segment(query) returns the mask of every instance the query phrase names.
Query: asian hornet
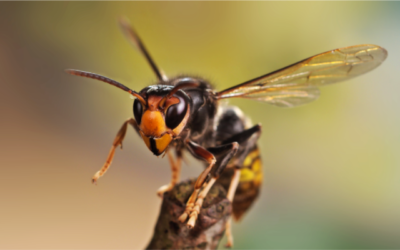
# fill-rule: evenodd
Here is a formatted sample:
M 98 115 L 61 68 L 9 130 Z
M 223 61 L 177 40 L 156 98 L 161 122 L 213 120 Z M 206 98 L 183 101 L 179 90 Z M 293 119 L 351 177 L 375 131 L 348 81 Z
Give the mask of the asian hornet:
M 96 182 L 108 169 L 112 161 L 116 147 L 122 144 L 128 125 L 132 126 L 141 137 L 150 151 L 157 156 L 167 152 L 171 164 L 172 178 L 169 184 L 161 187 L 158 191 L 159 196 L 172 189 L 179 179 L 183 151 L 187 151 L 195 157 L 205 162 L 206 167 L 196 180 L 193 193 L 188 200 L 184 213 L 178 218 L 182 222 L 187 222 L 188 228 L 193 228 L 206 195 L 214 183 L 218 181 L 226 187 L 228 199 L 233 203 L 233 216 L 238 220 L 252 204 L 258 195 L 262 179 L 262 166 L 257 141 L 261 133 L 261 125 L 253 125 L 238 107 L 218 105 L 220 100 L 230 98 L 244 98 L 266 102 L 278 107 L 295 107 L 316 100 L 320 93 L 318 87 L 349 79 L 367 72 L 375 68 L 383 62 L 387 56 L 387 51 L 381 47 L 368 44 L 352 46 L 328 51 L 311 57 L 270 73 L 255 78 L 222 91 L 217 91 L 203 78 L 191 76 L 178 76 L 170 78 L 157 66 L 137 34 L 125 19 L 120 19 L 119 24 L 128 41 L 144 56 L 158 79 L 158 83 L 147 87 L 137 92 L 116 81 L 97 74 L 72 69 L 66 70 L 69 74 L 95 79 L 115 86 L 129 93 L 134 97 L 133 110 L 134 118 L 130 118 L 124 122 L 115 139 L 104 166 L 94 176 L 92 181 Z M 229 219 L 226 232 L 228 240 L 227 246 L 232 246 L 231 222 Z M 175 152 L 175 159 L 171 152 L 173 148 Z

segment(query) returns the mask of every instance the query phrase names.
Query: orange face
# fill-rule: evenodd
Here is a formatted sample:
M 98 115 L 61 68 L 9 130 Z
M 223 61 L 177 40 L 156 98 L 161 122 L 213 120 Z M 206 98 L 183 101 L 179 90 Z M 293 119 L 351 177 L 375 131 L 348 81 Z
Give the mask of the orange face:
M 182 132 L 188 120 L 190 112 L 190 106 L 187 100 L 185 100 L 187 96 L 177 92 L 175 95 L 165 99 L 164 96 L 156 95 L 148 95 L 146 106 L 136 99 L 134 103 L 134 115 L 140 130 L 140 135 L 151 152 L 152 151 L 157 156 L 163 153 L 174 139 Z

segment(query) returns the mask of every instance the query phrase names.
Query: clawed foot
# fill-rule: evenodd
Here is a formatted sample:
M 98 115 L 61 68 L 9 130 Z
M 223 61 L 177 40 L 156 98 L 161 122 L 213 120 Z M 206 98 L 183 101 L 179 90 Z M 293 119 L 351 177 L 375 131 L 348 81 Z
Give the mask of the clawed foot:
M 227 242 L 224 246 L 226 247 L 224 248 L 232 248 L 233 246 L 233 237 L 231 228 L 232 218 L 229 218 L 227 222 L 226 223 L 225 230 L 225 234 L 227 238 Z
M 224 248 L 232 248 L 233 247 L 233 243 L 228 241 L 224 246 L 226 247 Z
M 200 212 L 200 208 L 202 207 L 204 200 L 204 199 L 213 183 L 212 181 L 212 183 L 208 183 L 206 186 L 198 196 L 196 195 L 198 191 L 193 193 L 192 196 L 197 198 L 190 198 L 186 206 L 186 208 L 183 214 L 179 217 L 179 222 L 180 220 L 183 224 L 185 222 L 188 217 L 189 217 L 189 219 L 187 223 L 187 227 L 190 229 L 194 227 Z M 192 201 L 195 200 L 195 202 Z
M 187 223 L 187 227 L 190 229 L 192 229 L 195 225 L 199 212 L 199 207 L 197 204 L 194 206 L 193 207 L 193 203 L 189 204 L 188 203 L 184 212 L 178 219 L 180 222 L 184 223 L 188 218 L 189 216 L 189 219 Z
M 233 246 L 233 237 L 231 229 L 231 223 L 232 219 L 231 218 L 229 219 L 228 220 L 226 224 L 226 228 L 225 233 L 227 237 L 227 243 L 225 245 L 226 248 L 232 248 Z
M 164 193 L 169 191 L 172 190 L 173 186 L 170 184 L 162 186 L 158 189 L 157 194 L 161 199 L 163 197 Z
M 96 173 L 92 178 L 92 183 L 96 185 L 97 185 L 97 180 L 98 180 L 100 176 L 100 172 L 102 171 L 100 171 L 96 172 Z
M 189 219 L 187 223 L 187 227 L 190 229 L 194 227 L 202 206 L 205 198 L 213 184 L 215 183 L 216 179 L 217 178 L 212 178 L 208 183 L 204 184 L 204 187 L 201 193 L 199 189 L 195 189 L 192 194 L 187 203 L 186 208 L 183 214 L 178 218 L 180 222 L 184 223 L 189 216 Z

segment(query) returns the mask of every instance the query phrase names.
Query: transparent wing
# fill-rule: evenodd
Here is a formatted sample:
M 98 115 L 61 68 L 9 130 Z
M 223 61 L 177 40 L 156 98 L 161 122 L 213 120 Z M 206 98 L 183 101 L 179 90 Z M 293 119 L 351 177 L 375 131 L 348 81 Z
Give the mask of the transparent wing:
M 377 67 L 384 61 L 387 56 L 387 51 L 379 46 L 373 45 L 358 45 L 337 49 L 316 55 L 286 67 L 235 86 L 217 93 L 216 95 L 217 99 L 236 97 L 248 98 L 266 102 L 281 107 L 292 107 L 307 103 L 318 98 L 319 94 L 318 86 L 321 86 L 338 82 L 363 74 Z
M 313 101 L 319 98 L 320 92 L 318 88 L 313 86 L 292 86 L 294 87 L 289 87 L 275 88 L 274 90 L 270 90 L 266 92 L 258 92 L 247 95 L 240 96 L 244 98 L 265 102 L 266 102 L 275 106 L 280 107 L 293 107 L 305 104 Z

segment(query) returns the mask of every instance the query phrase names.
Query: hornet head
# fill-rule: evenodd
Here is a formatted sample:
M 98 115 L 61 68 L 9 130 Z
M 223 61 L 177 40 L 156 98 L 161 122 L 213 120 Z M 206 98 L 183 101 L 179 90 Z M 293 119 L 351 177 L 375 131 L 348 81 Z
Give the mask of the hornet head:
M 143 97 L 144 102 L 139 98 L 135 99 L 133 106 L 133 113 L 140 130 L 140 135 L 151 152 L 158 156 L 164 152 L 172 141 L 179 136 L 185 127 L 190 115 L 191 101 L 190 97 L 183 91 L 178 89 L 178 85 L 174 86 L 166 85 L 155 85 L 144 88 L 139 94 Z
M 199 83 L 195 79 L 187 78 L 178 78 L 173 81 L 169 81 L 168 78 L 157 66 L 134 29 L 130 25 L 128 21 L 122 18 L 119 21 L 121 29 L 128 40 L 145 58 L 161 84 L 147 87 L 138 93 L 118 82 L 109 78 L 93 73 L 77 70 L 69 69 L 65 72 L 75 75 L 94 79 L 108 83 L 128 92 L 136 98 L 134 102 L 133 109 L 134 116 L 138 126 L 139 132 L 146 145 L 155 155 L 159 155 L 163 153 L 174 139 L 178 137 L 183 130 L 189 118 L 192 100 L 180 89 L 188 87 L 198 87 Z M 167 82 L 171 85 L 161 85 Z
M 156 85 L 148 86 L 138 93 L 118 82 L 109 78 L 93 73 L 77 70 L 68 69 L 66 72 L 74 75 L 86 77 L 102 81 L 115 86 L 127 92 L 136 97 L 133 106 L 133 113 L 138 126 L 140 135 L 149 149 L 157 156 L 163 153 L 174 139 L 178 137 L 185 127 L 188 121 L 192 104 L 191 98 L 181 89 L 189 87 L 198 87 L 199 83 L 195 79 L 189 78 L 179 78 L 171 83 L 174 85 Z

